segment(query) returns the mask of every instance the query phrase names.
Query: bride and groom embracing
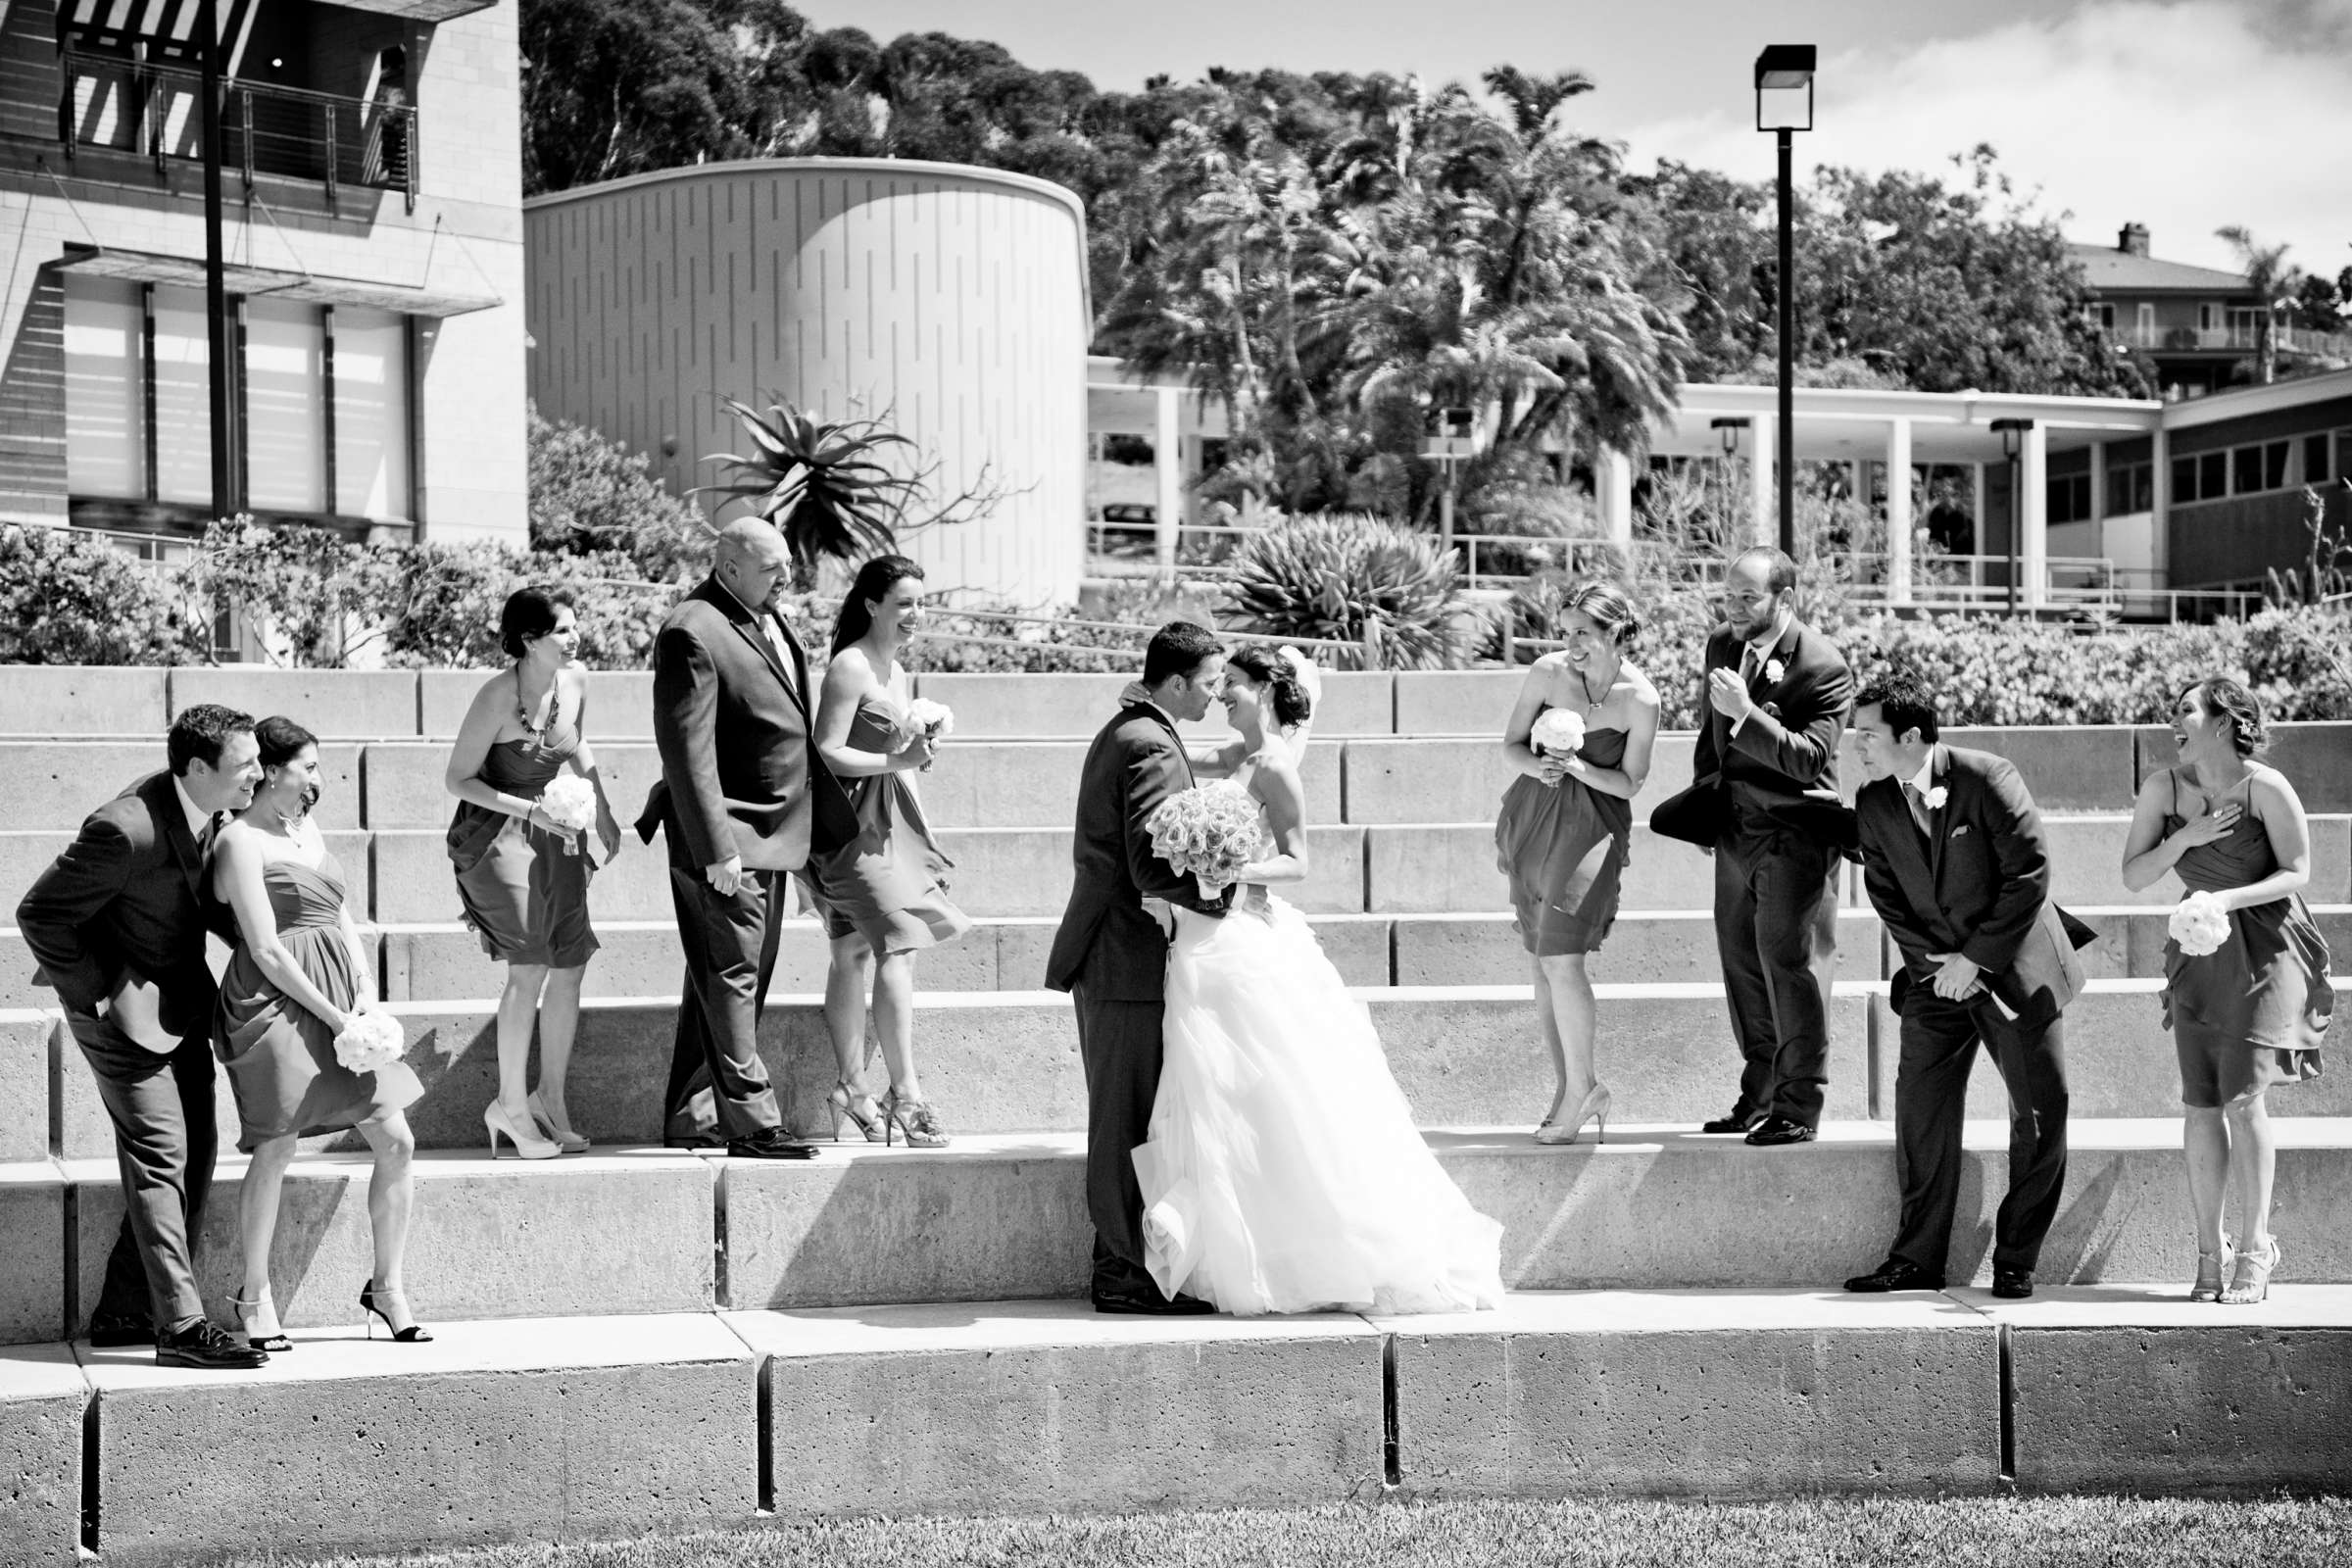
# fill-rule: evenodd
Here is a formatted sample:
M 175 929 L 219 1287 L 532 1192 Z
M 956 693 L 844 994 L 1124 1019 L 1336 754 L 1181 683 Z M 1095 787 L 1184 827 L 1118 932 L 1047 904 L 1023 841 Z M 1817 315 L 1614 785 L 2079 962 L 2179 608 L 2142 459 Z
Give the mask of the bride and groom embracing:
M 1392 1077 L 1366 1008 L 1348 993 L 1303 917 L 1269 888 L 1305 879 L 1309 867 L 1298 761 L 1307 741 L 1318 676 L 1295 650 L 1226 652 L 1207 628 L 1174 621 L 1152 638 L 1141 681 L 1129 686 L 1086 756 L 1076 814 L 1074 887 L 1050 956 L 1047 985 L 1073 995 L 1089 1100 L 1086 1192 L 1095 1231 L 1091 1297 L 1099 1312 L 1146 1314 L 1470 1310 L 1499 1304 L 1499 1224 L 1474 1211 L 1427 1149 Z M 1204 878 L 1179 842 L 1206 818 L 1248 811 L 1247 856 Z M 1217 747 L 1187 751 L 1176 725 L 1204 717 L 1213 702 L 1223 704 L 1236 738 Z

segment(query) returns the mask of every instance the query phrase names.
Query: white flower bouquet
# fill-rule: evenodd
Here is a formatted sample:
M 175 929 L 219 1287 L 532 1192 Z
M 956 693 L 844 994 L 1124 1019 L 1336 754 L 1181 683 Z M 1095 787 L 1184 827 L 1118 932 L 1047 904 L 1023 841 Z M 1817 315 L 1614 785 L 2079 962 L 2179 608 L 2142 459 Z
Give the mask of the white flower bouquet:
M 2230 926 L 2228 912 L 2212 893 L 2194 892 L 2187 896 L 2169 917 L 2167 929 L 2183 954 L 2190 956 L 2208 956 L 2218 951 L 2230 936 Z
M 362 1011 L 352 1014 L 348 1024 L 334 1039 L 333 1046 L 338 1063 L 352 1072 L 372 1072 L 401 1059 L 405 1051 L 405 1038 L 400 1024 L 389 1014 L 375 1011 Z
M 904 752 L 918 735 L 936 741 L 954 732 L 954 714 L 945 704 L 924 698 L 915 698 L 908 702 L 893 752 Z
M 1581 749 L 1586 736 L 1586 725 L 1582 715 L 1564 708 L 1549 708 L 1538 716 L 1531 728 L 1530 741 L 1537 755 L 1566 759 L 1575 756 Z
M 1245 787 L 1230 781 L 1217 781 L 1193 787 L 1163 801 L 1145 822 L 1155 853 L 1181 873 L 1195 876 L 1204 899 L 1214 899 L 1226 887 L 1240 880 L 1242 868 L 1259 856 L 1264 835 L 1256 804 Z
M 594 788 L 584 777 L 565 771 L 545 786 L 537 804 L 549 820 L 561 831 L 576 833 L 592 827 L 596 819 L 596 800 Z

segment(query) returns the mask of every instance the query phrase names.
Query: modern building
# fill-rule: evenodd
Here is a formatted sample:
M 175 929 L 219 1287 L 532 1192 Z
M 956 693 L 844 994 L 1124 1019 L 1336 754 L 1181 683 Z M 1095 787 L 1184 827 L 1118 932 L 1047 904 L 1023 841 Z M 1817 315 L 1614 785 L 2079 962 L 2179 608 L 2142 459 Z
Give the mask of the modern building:
M 2113 247 L 2079 243 L 2068 247 L 2082 270 L 2092 296 L 2091 317 L 2114 340 L 2139 357 L 2168 401 L 2198 397 L 2252 380 L 2267 304 L 2243 274 L 2152 258 L 2148 228 L 2136 222 L 2125 225 Z M 2292 369 L 2342 365 L 2352 354 L 2352 337 L 2298 328 L 2281 319 L 2273 326 L 2280 365 Z
M 216 10 L 222 22 L 224 241 L 234 358 L 231 461 L 243 509 L 263 517 L 329 524 L 357 537 L 524 540 L 527 530 L 517 0 L 7 0 L 0 18 L 0 520 L 107 528 L 158 558 L 205 527 L 213 509 L 197 30 Z
M 926 566 L 929 586 L 1038 606 L 1075 601 L 1083 562 L 1088 404 L 1086 346 L 1092 329 L 1082 204 L 1061 186 L 999 171 L 908 161 L 823 158 L 743 161 L 662 172 L 537 197 L 526 204 L 531 393 L 544 416 L 579 421 L 650 457 L 655 474 L 680 493 L 724 478 L 710 455 L 745 452 L 748 440 L 725 404 L 784 402 L 820 420 L 874 419 L 912 440 L 902 471 L 929 470 L 932 497 L 993 496 L 984 515 L 902 536 L 901 547 Z

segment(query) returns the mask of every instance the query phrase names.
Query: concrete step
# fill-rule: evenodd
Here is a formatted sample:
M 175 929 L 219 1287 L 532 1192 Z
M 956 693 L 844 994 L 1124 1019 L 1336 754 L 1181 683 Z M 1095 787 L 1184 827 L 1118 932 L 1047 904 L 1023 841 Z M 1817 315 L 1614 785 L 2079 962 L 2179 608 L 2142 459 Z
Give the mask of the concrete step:
M 915 1033 L 924 1085 L 952 1134 L 1081 1129 L 1086 1116 L 1074 1023 L 1066 997 L 1045 991 L 917 994 Z M 1552 1085 L 1526 987 L 1390 988 L 1362 991 L 1397 1083 L 1424 1125 L 1533 1125 Z M 1739 1064 L 1720 986 L 1701 983 L 1599 985 L 1598 1065 L 1626 1123 L 1693 1124 L 1721 1112 L 1735 1096 Z M 672 998 L 591 1001 L 584 1004 L 566 1093 L 575 1128 L 600 1144 L 657 1141 L 676 1017 Z M 2068 1066 L 2075 1118 L 2176 1115 L 2178 1072 L 2158 1008 L 2159 981 L 2094 981 L 2069 1011 Z M 422 1148 L 468 1150 L 481 1143 L 480 1111 L 495 1094 L 496 1013 L 492 1003 L 391 1004 L 409 1033 L 408 1059 L 427 1091 L 408 1114 Z M 1833 1118 L 1890 1117 L 1899 1040 L 1879 981 L 1838 981 L 1832 1012 L 1828 1111 Z M 762 1026 L 761 1054 L 798 1129 L 821 1138 L 831 1131 L 823 1098 L 838 1073 L 816 996 L 772 998 Z M 111 1158 L 114 1138 L 88 1071 L 62 1054 L 49 1118 L 66 1158 Z M 2286 1118 L 2352 1114 L 2352 1075 L 2333 1073 L 2271 1096 L 2272 1113 Z M 1980 1063 L 1969 1103 L 1982 1116 L 2006 1114 L 1996 1073 Z M 238 1125 L 224 1073 L 215 1089 L 223 1149 L 233 1147 Z M 323 1147 L 356 1147 L 357 1134 L 331 1135 Z M 882 1083 L 869 1038 L 866 1073 Z
M 433 1345 L 395 1347 L 349 1330 L 309 1333 L 258 1374 L 204 1374 L 157 1368 L 145 1354 L 52 1344 L 0 1353 L 0 1444 L 12 1456 L 16 1505 L 0 1514 L 0 1559 L 41 1568 L 78 1561 L 85 1497 L 96 1550 L 110 1563 L 172 1563 L 223 1555 L 390 1551 L 744 1525 L 760 1510 L 785 1516 L 1133 1512 L 1139 1508 L 1324 1505 L 1353 1497 L 1873 1494 L 1993 1492 L 2007 1481 L 2051 1491 L 2340 1491 L 2352 1478 L 2333 1401 L 2311 1396 L 2352 1372 L 2352 1289 L 2284 1285 L 2261 1307 L 2222 1309 L 2136 1288 L 2046 1289 L 2029 1302 L 1994 1302 L 1976 1290 L 1876 1298 L 1816 1290 L 1513 1292 L 1497 1310 L 1446 1317 L 1106 1318 L 1074 1301 L 1027 1300 L 579 1319 L 437 1320 Z M 384 1452 L 403 1453 L 400 1486 L 384 1485 Z M 184 1484 L 197 1454 L 208 1485 Z
M 1605 1146 L 1537 1147 L 1523 1130 L 1433 1130 L 1426 1138 L 1475 1206 L 1503 1224 L 1503 1279 L 1516 1289 L 1827 1288 L 1883 1260 L 1898 1220 L 1892 1130 L 1884 1123 L 1829 1123 L 1816 1143 L 1768 1151 L 1697 1134 L 1688 1126 L 1611 1126 Z M 1083 1294 L 1092 1236 L 1084 1214 L 1082 1135 L 1066 1133 L 964 1138 L 943 1152 L 846 1147 L 804 1164 L 722 1161 L 720 1200 L 727 1217 L 727 1298 L 731 1305 L 783 1307 Z M 2177 1120 L 2076 1120 L 2065 1200 L 2038 1273 L 2048 1283 L 2186 1284 L 2195 1257 Z M 2274 1224 L 2283 1243 L 2282 1281 L 2347 1283 L 2352 1271 L 2352 1119 L 2281 1118 Z M 2006 1122 L 1970 1122 L 1960 1209 L 1946 1270 L 1953 1281 L 1989 1281 L 1992 1216 L 2006 1188 Z
M 440 1152 L 418 1154 L 406 1282 L 419 1316 L 460 1318 L 569 1316 L 704 1310 L 714 1304 L 715 1175 L 710 1163 L 659 1147 L 616 1150 L 546 1161 L 489 1160 L 478 1146 L 468 1152 Z M 318 1152 L 298 1156 L 286 1178 L 270 1263 L 274 1295 L 283 1322 L 296 1327 L 355 1321 L 358 1293 L 373 1273 L 367 1199 L 371 1160 L 366 1153 Z M 68 1230 L 74 1269 L 62 1304 L 70 1324 L 81 1325 L 95 1300 L 122 1211 L 118 1166 L 110 1158 L 64 1160 L 58 1167 L 75 1195 Z M 220 1159 L 197 1253 L 199 1284 L 219 1319 L 227 1322 L 241 1268 L 237 1207 L 247 1160 L 231 1152 Z
M 7 1262 L 0 1270 L 0 1347 L 59 1339 L 68 1331 L 62 1283 L 66 1273 L 67 1183 L 63 1170 L 51 1159 L 0 1162 L 0 1258 Z

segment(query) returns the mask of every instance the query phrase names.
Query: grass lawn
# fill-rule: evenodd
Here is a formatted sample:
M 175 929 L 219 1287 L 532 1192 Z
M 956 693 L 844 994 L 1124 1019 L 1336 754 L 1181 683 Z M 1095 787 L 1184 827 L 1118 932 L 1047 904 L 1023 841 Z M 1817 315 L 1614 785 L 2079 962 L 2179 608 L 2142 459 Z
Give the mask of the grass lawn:
M 1659 1568 L 1816 1568 L 1820 1565 L 1887 1565 L 1891 1568 L 2028 1568 L 2058 1564 L 2126 1568 L 2343 1568 L 2352 1562 L 2352 1499 L 2227 1501 L 2056 1497 L 1922 1500 L 1805 1499 L 1772 1503 L 1639 1502 L 1443 1502 L 1155 1514 L 1117 1518 L 972 1518 L 779 1523 L 738 1532 L 711 1532 L 590 1545 L 495 1547 L 413 1556 L 320 1559 L 348 1568 L 785 1568 L 789 1565 L 927 1568 L 947 1564 L 1065 1568 L 1516 1568 L 1520 1565 L 1655 1565 Z M 270 1568 L 298 1568 L 282 1557 Z

